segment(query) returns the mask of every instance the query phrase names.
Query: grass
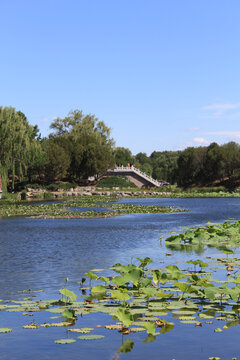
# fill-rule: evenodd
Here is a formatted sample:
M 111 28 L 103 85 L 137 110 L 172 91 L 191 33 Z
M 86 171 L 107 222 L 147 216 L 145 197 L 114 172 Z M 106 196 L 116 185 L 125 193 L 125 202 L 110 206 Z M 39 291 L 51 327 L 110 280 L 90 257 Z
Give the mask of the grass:
M 109 176 L 111 177 L 106 177 L 100 180 L 97 185 L 98 188 L 105 188 L 103 187 L 110 188 L 116 187 L 123 188 L 127 188 L 129 187 L 137 189 L 136 185 L 126 179 L 125 177 L 121 176 Z

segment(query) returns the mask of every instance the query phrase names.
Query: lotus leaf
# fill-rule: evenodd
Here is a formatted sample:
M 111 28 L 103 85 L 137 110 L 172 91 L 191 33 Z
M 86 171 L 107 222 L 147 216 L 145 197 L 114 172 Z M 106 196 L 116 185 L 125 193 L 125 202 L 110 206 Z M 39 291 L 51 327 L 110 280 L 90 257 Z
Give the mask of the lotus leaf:
M 113 324 L 111 325 L 105 325 L 104 327 L 107 329 L 113 330 L 117 330 L 122 329 L 123 325 L 121 324 Z
M 70 299 L 72 300 L 70 301 L 75 301 L 77 299 L 77 295 L 73 292 L 64 288 L 62 289 L 60 289 L 59 292 L 63 295 Z
M 130 299 L 131 297 L 131 296 L 124 292 L 119 290 L 115 290 L 111 292 L 111 296 L 114 300 L 115 299 L 122 301 L 126 301 Z
M 142 327 L 133 327 L 129 329 L 132 331 L 130 332 L 136 333 L 134 332 L 139 332 L 146 331 L 146 329 Z
M 34 323 L 30 323 L 32 324 L 24 325 L 23 328 L 26 329 L 36 329 L 40 327 L 41 326 Z
M 93 292 L 91 293 L 105 293 L 106 291 L 106 290 L 105 286 L 101 285 L 97 285 L 97 286 L 92 287 L 91 291 Z
M 93 328 L 71 328 L 66 331 L 70 332 L 85 333 L 89 333 L 95 329 Z
M 128 327 L 132 324 L 133 320 L 133 315 L 128 310 L 120 309 L 114 314 L 126 327 Z
M 156 330 L 155 323 L 151 322 L 144 322 L 142 326 L 146 329 L 148 334 L 154 335 L 156 334 Z
M 0 328 L 0 333 L 7 333 L 12 332 L 12 329 L 8 328 Z
M 96 340 L 104 338 L 104 336 L 102 335 L 80 335 L 82 336 L 78 336 L 77 339 L 84 340 Z
M 56 345 L 57 344 L 68 344 L 76 342 L 76 340 L 72 339 L 71 339 L 65 338 L 67 339 L 63 339 L 55 340 Z

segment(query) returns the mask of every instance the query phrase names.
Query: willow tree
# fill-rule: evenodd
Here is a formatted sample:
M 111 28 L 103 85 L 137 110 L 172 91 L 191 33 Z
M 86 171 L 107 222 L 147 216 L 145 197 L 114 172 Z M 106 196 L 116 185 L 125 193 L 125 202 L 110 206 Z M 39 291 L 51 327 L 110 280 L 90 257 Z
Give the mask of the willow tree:
M 15 176 L 21 181 L 26 173 L 29 166 L 40 150 L 40 144 L 35 140 L 36 127 L 31 126 L 28 122 L 26 117 L 22 112 L 18 111 L 11 107 L 0 107 L 0 174 L 2 178 L 3 186 L 3 191 L 5 191 L 10 177 L 12 178 L 12 186 L 14 189 Z

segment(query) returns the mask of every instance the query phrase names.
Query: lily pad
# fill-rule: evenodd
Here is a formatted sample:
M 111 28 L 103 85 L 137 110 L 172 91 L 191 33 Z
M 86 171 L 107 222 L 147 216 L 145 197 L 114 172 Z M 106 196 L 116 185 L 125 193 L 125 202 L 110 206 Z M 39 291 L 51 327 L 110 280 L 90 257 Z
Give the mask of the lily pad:
M 68 344 L 76 342 L 76 340 L 75 339 L 71 339 L 65 338 L 67 339 L 63 339 L 55 340 L 56 345 L 57 344 Z
M 12 332 L 12 329 L 8 328 L 0 328 L 0 333 L 7 333 Z
M 85 333 L 89 333 L 95 329 L 93 328 L 71 328 L 67 330 L 70 332 Z
M 81 340 L 96 340 L 104 338 L 104 335 L 83 335 L 76 337 Z

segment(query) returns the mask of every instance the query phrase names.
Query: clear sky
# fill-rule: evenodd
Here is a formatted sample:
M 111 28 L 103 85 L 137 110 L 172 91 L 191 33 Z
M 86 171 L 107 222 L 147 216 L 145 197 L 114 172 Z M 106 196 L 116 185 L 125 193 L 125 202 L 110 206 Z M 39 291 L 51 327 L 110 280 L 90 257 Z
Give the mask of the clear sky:
M 32 124 L 38 124 L 42 134 L 47 136 L 49 126 L 54 117 L 64 117 L 72 109 L 82 109 L 84 113 L 93 113 L 110 127 L 117 146 L 127 147 L 135 154 L 141 151 L 149 155 L 152 151 L 173 150 L 183 149 L 188 146 L 199 146 L 215 141 L 220 144 L 232 141 L 240 142 L 240 0 L 56 0 L 12 0 L 0 2 L 1 19 L 0 24 L 0 105 L 13 107 L 24 112 Z

